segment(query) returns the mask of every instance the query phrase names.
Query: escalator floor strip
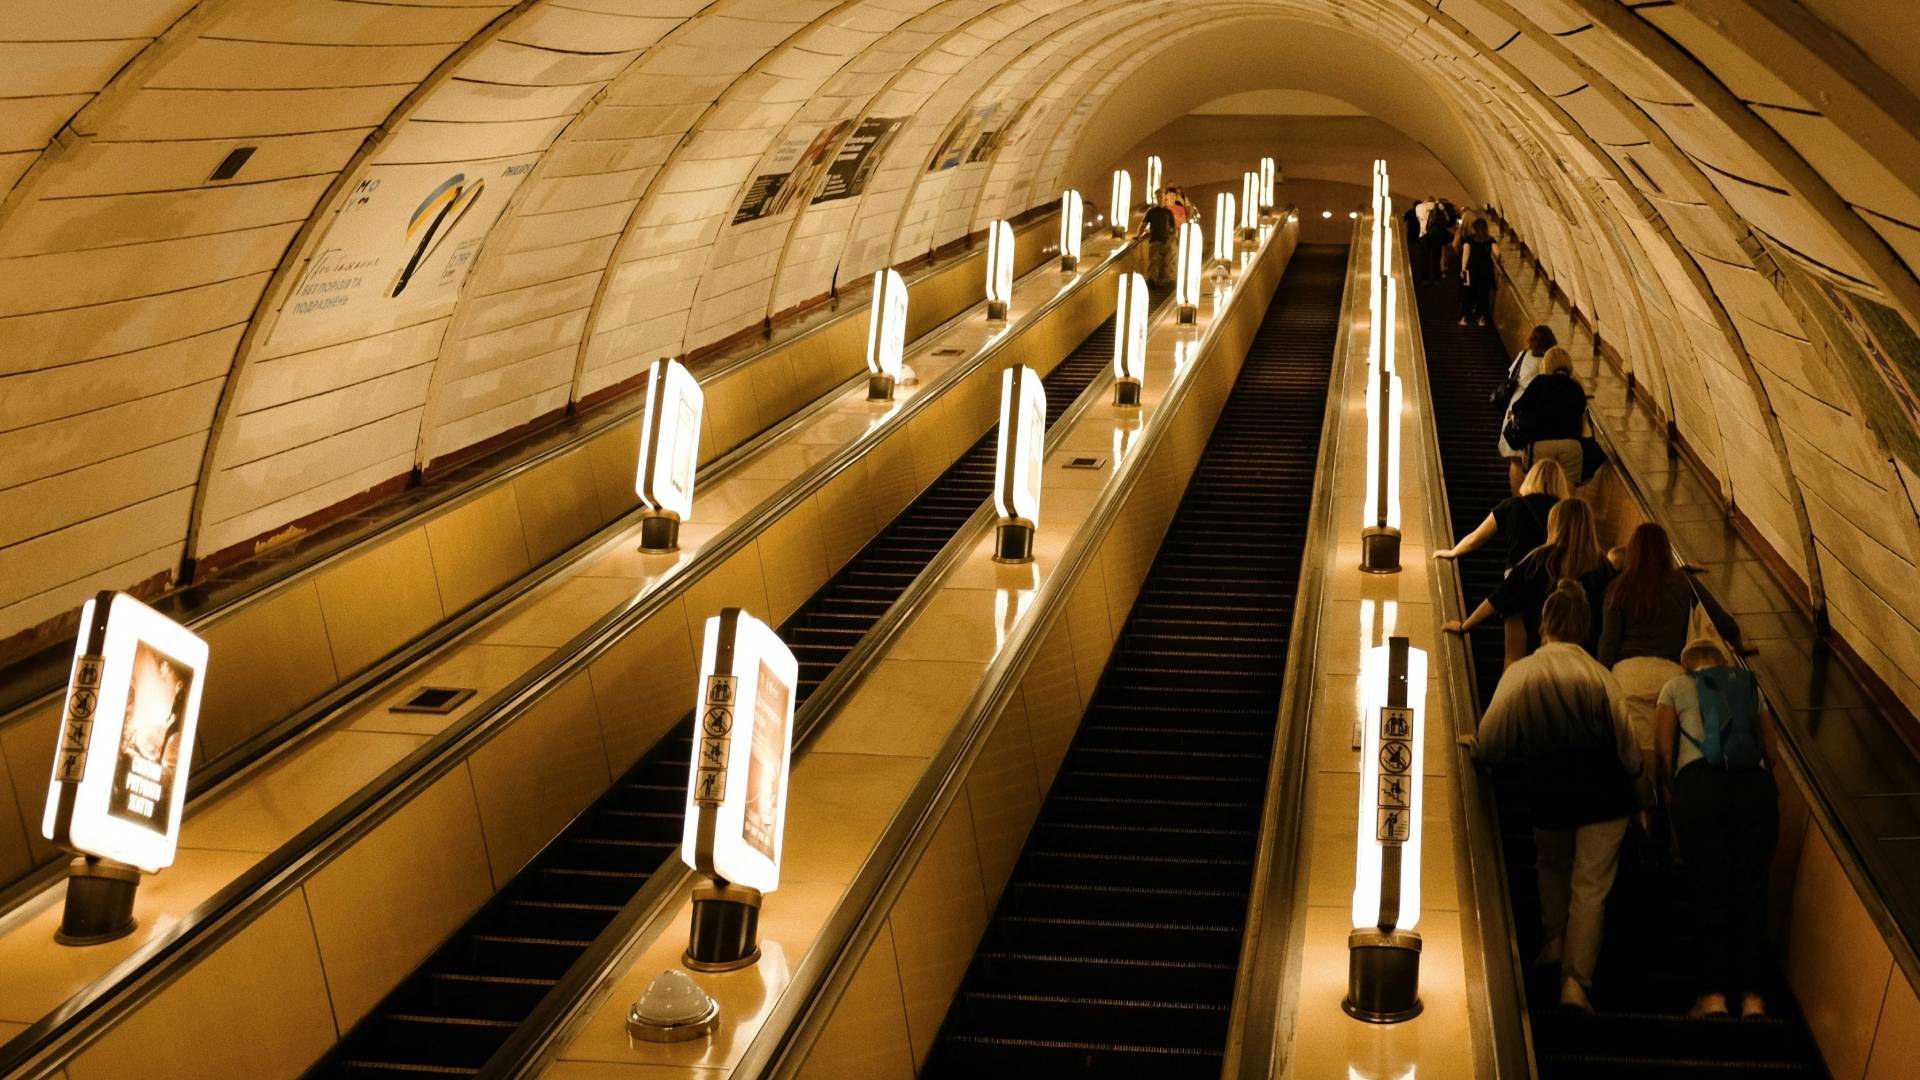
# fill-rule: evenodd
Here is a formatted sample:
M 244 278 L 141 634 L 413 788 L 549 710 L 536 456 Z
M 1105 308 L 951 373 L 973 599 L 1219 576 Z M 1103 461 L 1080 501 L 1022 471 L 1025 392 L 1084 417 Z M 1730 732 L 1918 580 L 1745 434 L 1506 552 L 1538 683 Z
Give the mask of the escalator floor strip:
M 1690 1022 L 1681 1017 L 1695 993 L 1689 962 L 1697 953 L 1686 936 L 1692 924 L 1681 879 L 1664 857 L 1631 831 L 1608 904 L 1603 947 L 1591 996 L 1598 1012 L 1586 1015 L 1559 1007 L 1556 970 L 1538 967 L 1527 978 L 1530 1018 L 1540 1080 L 1651 1077 L 1826 1076 L 1817 1048 L 1783 985 L 1765 995 L 1775 1020 L 1765 1024 Z M 1420 285 L 1417 304 L 1454 537 L 1465 536 L 1508 492 L 1505 463 L 1495 453 L 1502 415 L 1486 403 L 1511 361 L 1493 328 L 1455 326 L 1456 294 L 1452 285 Z M 1522 784 L 1510 769 L 1495 772 L 1494 787 L 1501 826 L 1510 901 L 1522 956 L 1533 957 L 1540 949 L 1533 838 Z M 1490 699 L 1503 669 L 1503 632 L 1496 619 L 1470 636 L 1469 645 L 1482 710 Z M 1456 561 L 1467 607 L 1492 593 L 1504 574 L 1498 543 Z
M 313 1077 L 371 1078 L 433 1075 L 474 1075 L 654 873 L 678 857 L 691 746 L 692 712 L 541 852 L 307 1074 Z M 800 660 L 802 705 L 991 494 L 996 451 L 995 431 L 990 430 L 793 615 L 779 633 Z M 1044 378 L 1050 427 L 1112 362 L 1112 319 L 1097 328 Z M 1149 301 L 1156 309 L 1170 297 L 1170 290 L 1152 290 Z M 487 994 L 479 987 L 522 987 L 518 994 Z
M 1206 447 L 928 1061 L 923 1077 L 1033 1076 L 1217 1078 L 1223 1053 L 1285 657 L 1347 264 L 1345 247 L 1298 248 Z M 1169 627 L 1203 627 L 1221 647 L 1168 649 Z

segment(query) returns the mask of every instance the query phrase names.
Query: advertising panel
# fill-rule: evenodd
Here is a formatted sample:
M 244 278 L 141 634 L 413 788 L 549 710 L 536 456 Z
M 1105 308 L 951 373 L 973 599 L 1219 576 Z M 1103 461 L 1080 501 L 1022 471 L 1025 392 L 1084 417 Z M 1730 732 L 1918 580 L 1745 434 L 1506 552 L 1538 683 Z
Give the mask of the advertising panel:
M 1046 397 L 1040 376 L 1032 368 L 1014 365 L 1003 372 L 1000 417 L 997 440 L 996 511 L 1003 518 L 1038 524 L 1041 487 L 1045 453 L 1046 415 Z
M 789 787 L 792 733 L 798 671 L 794 656 L 768 625 L 738 608 L 729 608 L 706 620 L 698 709 L 699 737 L 690 766 L 681 855 L 686 865 L 724 881 L 767 892 L 777 889 Z
M 901 373 L 908 308 L 908 292 L 901 275 L 892 268 L 876 272 L 873 280 L 867 355 L 867 364 L 870 374 L 896 377 Z
M 735 225 L 779 215 L 798 206 L 815 186 L 833 158 L 835 149 L 854 122 L 849 118 L 826 126 L 796 129 L 773 152 L 767 162 L 768 171 L 755 176 L 731 221 Z
M 812 200 L 813 205 L 857 196 L 863 193 L 874 172 L 884 158 L 885 152 L 905 121 L 906 117 L 867 117 L 862 119 L 843 143 L 827 169 L 819 190 Z
M 208 655 L 204 640 L 126 594 L 104 593 L 85 603 L 42 826 L 43 835 L 61 847 L 155 872 L 171 864 L 174 857 Z
M 635 487 L 640 499 L 650 508 L 669 511 L 683 519 L 691 512 L 704 398 L 698 382 L 683 365 L 665 357 L 652 365 L 644 408 L 639 469 Z

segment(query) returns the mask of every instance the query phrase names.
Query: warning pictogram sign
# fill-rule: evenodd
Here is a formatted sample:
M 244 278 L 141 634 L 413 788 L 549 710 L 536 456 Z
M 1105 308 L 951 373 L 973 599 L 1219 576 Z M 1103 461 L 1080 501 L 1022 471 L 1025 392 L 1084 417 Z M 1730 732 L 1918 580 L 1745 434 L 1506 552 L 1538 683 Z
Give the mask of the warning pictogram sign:
M 1411 811 L 1413 752 L 1413 713 L 1405 708 L 1388 706 L 1380 709 L 1380 736 L 1376 839 L 1384 844 L 1402 844 L 1411 835 L 1408 820 Z

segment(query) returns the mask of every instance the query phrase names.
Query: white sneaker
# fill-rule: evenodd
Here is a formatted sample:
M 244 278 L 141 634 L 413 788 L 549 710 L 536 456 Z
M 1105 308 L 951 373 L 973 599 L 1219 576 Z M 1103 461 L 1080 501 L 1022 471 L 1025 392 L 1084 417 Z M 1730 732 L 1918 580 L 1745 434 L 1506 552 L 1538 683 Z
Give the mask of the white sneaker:
M 1563 979 L 1560 996 L 1560 1006 L 1588 1013 L 1593 1012 L 1593 1008 L 1583 987 L 1574 978 Z

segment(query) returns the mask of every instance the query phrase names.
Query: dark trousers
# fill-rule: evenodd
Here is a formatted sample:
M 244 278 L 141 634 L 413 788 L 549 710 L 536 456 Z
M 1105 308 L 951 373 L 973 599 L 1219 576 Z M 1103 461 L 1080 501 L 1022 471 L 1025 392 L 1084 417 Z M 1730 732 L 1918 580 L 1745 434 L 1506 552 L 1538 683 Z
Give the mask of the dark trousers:
M 1422 280 L 1438 280 L 1440 276 L 1441 254 L 1443 244 L 1438 225 L 1431 227 L 1429 233 L 1421 239 L 1417 268 L 1417 277 Z
M 1460 306 L 1460 317 L 1467 319 L 1491 319 L 1491 295 L 1492 285 L 1490 273 L 1483 273 L 1462 286 L 1459 292 Z M 1487 280 L 1477 280 L 1484 276 Z
M 1771 772 L 1761 769 L 1726 771 L 1696 760 L 1674 778 L 1670 816 L 1685 868 L 1698 930 L 1702 992 L 1758 992 L 1768 970 L 1766 928 L 1768 871 L 1778 832 L 1777 790 Z

